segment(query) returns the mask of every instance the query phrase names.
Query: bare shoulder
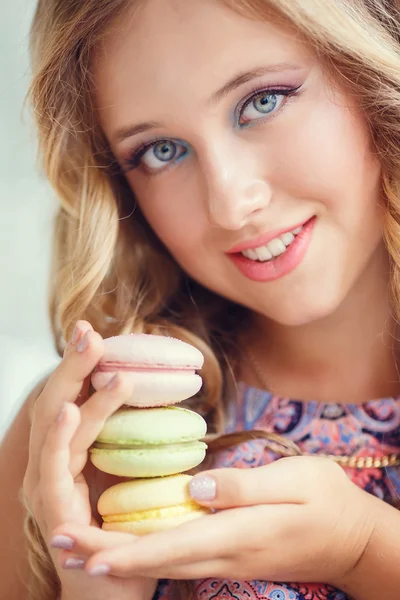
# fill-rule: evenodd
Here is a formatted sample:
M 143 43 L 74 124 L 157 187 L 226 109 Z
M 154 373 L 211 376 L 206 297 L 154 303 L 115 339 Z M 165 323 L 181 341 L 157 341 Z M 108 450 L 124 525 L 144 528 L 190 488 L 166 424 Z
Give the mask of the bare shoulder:
M 33 410 L 37 399 L 43 390 L 47 382 L 49 374 L 38 382 L 33 388 L 28 395 L 5 434 L 0 446 L 0 461 L 11 448 L 18 453 L 29 447 L 29 434 L 33 416 Z
M 40 381 L 31 391 L 5 434 L 0 446 L 0 510 L 4 518 L 2 522 L 2 540 L 12 540 L 12 544 L 0 542 L 0 577 L 2 590 L 10 592 L 3 597 L 19 599 L 26 597 L 26 589 L 23 577 L 28 571 L 26 545 L 23 529 L 25 510 L 20 499 L 20 494 L 26 469 L 28 464 L 30 431 L 34 404 L 44 387 L 49 376 Z
M 31 428 L 35 403 L 45 386 L 49 376 L 46 376 L 37 383 L 28 395 L 5 434 L 0 445 L 0 509 L 3 510 L 6 498 L 14 497 L 17 492 L 22 486 L 24 475 L 28 464 L 30 432 Z

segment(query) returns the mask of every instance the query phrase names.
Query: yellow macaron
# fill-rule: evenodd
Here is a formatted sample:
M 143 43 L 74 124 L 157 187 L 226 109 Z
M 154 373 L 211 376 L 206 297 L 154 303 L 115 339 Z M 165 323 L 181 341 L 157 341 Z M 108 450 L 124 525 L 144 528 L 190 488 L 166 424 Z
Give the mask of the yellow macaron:
M 98 502 L 98 510 L 103 519 L 103 529 L 129 532 L 137 536 L 172 528 L 193 519 L 210 514 L 210 509 L 201 506 L 192 499 L 189 493 L 189 483 L 192 477 L 184 473 L 170 476 L 151 479 L 140 479 L 124 482 L 111 487 L 102 494 Z

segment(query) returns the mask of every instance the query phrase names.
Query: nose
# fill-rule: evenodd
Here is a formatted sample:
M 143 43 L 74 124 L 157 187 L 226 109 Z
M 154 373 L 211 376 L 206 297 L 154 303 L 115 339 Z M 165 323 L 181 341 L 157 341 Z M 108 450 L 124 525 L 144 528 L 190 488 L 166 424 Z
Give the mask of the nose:
M 227 161 L 226 156 L 224 161 L 213 162 L 212 168 L 207 169 L 206 177 L 208 210 L 210 223 L 215 226 L 229 230 L 238 230 L 251 223 L 269 204 L 271 200 L 271 188 L 267 179 L 261 178 L 254 173 L 254 165 L 246 164 L 246 160 L 231 159 Z

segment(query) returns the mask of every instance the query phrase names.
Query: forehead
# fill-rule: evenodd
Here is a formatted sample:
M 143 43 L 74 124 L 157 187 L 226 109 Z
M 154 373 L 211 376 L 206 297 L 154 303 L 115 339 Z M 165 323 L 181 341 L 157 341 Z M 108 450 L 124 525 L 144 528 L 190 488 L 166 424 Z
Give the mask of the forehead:
M 311 57 L 305 46 L 294 32 L 276 27 L 272 22 L 250 19 L 232 10 L 217 0 L 145 0 L 121 20 L 114 24 L 98 49 L 94 63 L 94 74 L 96 85 L 96 103 L 100 111 L 101 118 L 117 127 L 122 126 L 134 116 L 138 119 L 162 119 L 171 112 L 182 109 L 181 103 L 185 98 L 195 102 L 203 102 L 226 81 L 239 72 L 249 69 L 281 63 L 304 65 Z

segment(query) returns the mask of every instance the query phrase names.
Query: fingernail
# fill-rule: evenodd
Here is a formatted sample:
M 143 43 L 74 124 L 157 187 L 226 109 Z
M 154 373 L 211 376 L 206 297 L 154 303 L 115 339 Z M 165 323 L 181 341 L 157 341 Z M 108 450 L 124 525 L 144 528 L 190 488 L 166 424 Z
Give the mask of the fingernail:
M 193 499 L 200 501 L 213 501 L 216 497 L 216 480 L 209 476 L 198 476 L 200 477 L 195 477 L 190 481 L 189 488 L 190 494 Z
M 83 569 L 85 564 L 85 560 L 82 558 L 75 558 L 71 557 L 66 560 L 64 564 L 64 569 Z
M 77 343 L 80 337 L 82 332 L 81 332 L 80 328 L 76 325 L 72 334 L 70 342 L 73 345 Z
M 74 546 L 74 541 L 71 537 L 63 535 L 55 535 L 51 540 L 51 547 L 55 548 L 56 549 L 60 549 L 71 550 Z
M 98 564 L 91 568 L 88 572 L 90 575 L 95 576 L 100 576 L 109 574 L 110 570 L 111 570 L 109 566 L 105 564 Z
M 115 388 L 117 386 L 119 379 L 118 373 L 117 375 L 116 373 L 108 383 L 107 382 L 106 388 L 107 390 L 111 390 Z
M 83 353 L 88 347 L 89 342 L 88 338 L 89 332 L 86 332 L 85 334 L 79 342 L 76 347 L 76 349 L 79 353 Z
M 59 413 L 57 417 L 57 422 L 60 423 L 63 421 L 65 415 L 66 409 L 66 404 L 64 404 Z

